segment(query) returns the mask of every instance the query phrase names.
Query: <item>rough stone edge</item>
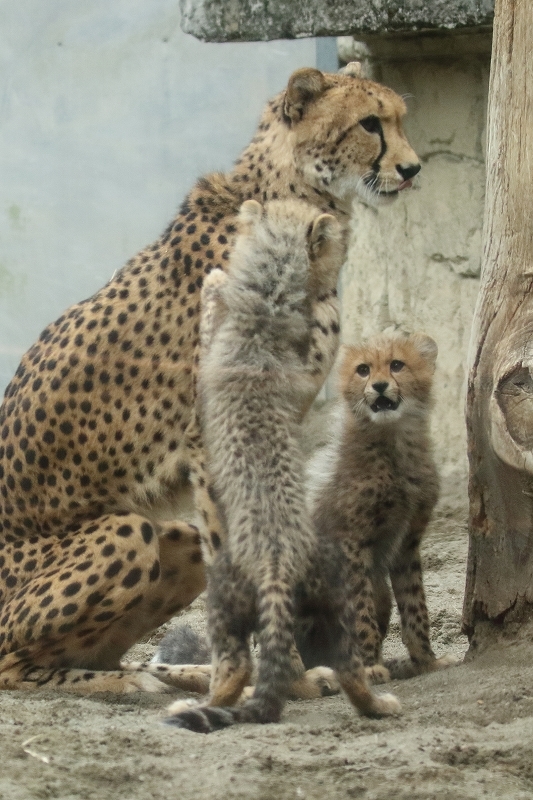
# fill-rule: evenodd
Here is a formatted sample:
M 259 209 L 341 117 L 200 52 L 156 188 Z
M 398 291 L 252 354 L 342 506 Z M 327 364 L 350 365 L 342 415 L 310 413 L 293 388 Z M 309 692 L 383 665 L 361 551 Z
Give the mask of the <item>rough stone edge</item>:
M 308 0 L 304 5 L 290 0 L 180 0 L 181 26 L 184 31 L 204 41 L 218 42 L 231 41 L 261 41 L 321 36 L 366 35 L 398 32 L 442 30 L 446 31 L 491 26 L 493 19 L 494 0 L 384 0 L 380 3 L 373 3 L 368 0 L 338 0 L 333 4 L 320 0 Z

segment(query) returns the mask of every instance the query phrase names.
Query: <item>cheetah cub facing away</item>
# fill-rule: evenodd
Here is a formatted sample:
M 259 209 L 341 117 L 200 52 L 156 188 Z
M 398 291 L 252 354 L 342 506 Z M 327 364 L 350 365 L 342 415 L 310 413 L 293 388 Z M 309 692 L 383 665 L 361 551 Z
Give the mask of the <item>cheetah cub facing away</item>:
M 311 302 L 334 288 L 343 256 L 342 235 L 336 219 L 298 201 L 270 202 L 264 209 L 253 199 L 242 204 L 239 220 L 239 233 L 227 276 L 215 270 L 204 286 L 202 326 L 202 354 L 199 383 L 203 428 L 208 456 L 208 465 L 226 537 L 208 574 L 208 624 L 212 649 L 213 670 L 209 700 L 197 706 L 179 700 L 170 707 L 170 723 L 204 733 L 239 722 L 278 722 L 292 684 L 305 679 L 304 667 L 294 645 L 294 596 L 297 585 L 308 575 L 316 546 L 316 538 L 305 502 L 303 456 L 297 439 L 302 405 L 313 396 L 311 372 L 315 366 L 307 361 L 312 335 Z M 393 696 L 374 697 L 368 685 L 361 659 L 351 677 L 357 688 L 356 706 L 366 713 L 381 714 L 394 713 L 399 705 Z M 232 707 L 251 678 L 252 667 L 249 640 L 253 631 L 258 633 L 260 656 L 255 693 L 240 706 Z
M 431 389 L 437 354 L 436 342 L 423 333 L 386 332 L 359 346 L 346 347 L 340 366 L 340 401 L 336 409 L 330 444 L 316 455 L 309 468 L 309 504 L 320 544 L 321 580 L 329 584 L 329 596 L 317 606 L 320 590 L 308 584 L 300 609 L 303 621 L 297 639 L 305 665 L 329 663 L 329 650 L 337 645 L 338 633 L 331 624 L 332 606 L 339 601 L 345 609 L 345 623 L 355 629 L 367 671 L 376 683 L 438 669 L 455 663 L 453 656 L 436 659 L 429 640 L 429 623 L 423 585 L 419 547 L 438 497 L 439 485 L 429 434 L 429 414 L 431 407 Z M 411 660 L 391 661 L 386 668 L 382 663 L 381 648 L 389 623 L 392 606 L 389 577 L 401 618 L 402 638 Z

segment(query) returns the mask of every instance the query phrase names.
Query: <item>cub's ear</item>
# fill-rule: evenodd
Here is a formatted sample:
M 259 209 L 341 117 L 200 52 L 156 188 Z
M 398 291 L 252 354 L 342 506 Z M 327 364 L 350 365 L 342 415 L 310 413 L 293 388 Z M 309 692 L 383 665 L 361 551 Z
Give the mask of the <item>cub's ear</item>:
M 326 81 L 323 73 L 316 69 L 312 68 L 303 68 L 294 72 L 290 77 L 285 94 L 283 110 L 284 116 L 291 124 L 300 121 L 304 115 L 309 104 L 315 100 L 325 91 L 326 85 Z
M 341 228 L 339 223 L 333 215 L 324 213 L 318 216 L 311 225 L 308 230 L 308 241 L 309 249 L 312 255 L 316 256 L 320 254 L 325 244 L 331 241 L 339 241 L 341 234 Z
M 260 203 L 255 200 L 246 200 L 241 206 L 239 212 L 238 221 L 247 225 L 251 225 L 259 221 L 263 214 L 263 208 Z
M 422 332 L 416 332 L 410 335 L 411 341 L 421 355 L 434 366 L 438 355 L 438 347 L 435 341 L 428 335 Z
M 345 67 L 338 71 L 341 74 L 346 75 L 358 78 L 364 78 L 363 71 L 361 62 L 357 61 L 347 63 Z
M 320 214 L 309 227 L 307 234 L 310 265 L 309 292 L 311 297 L 318 297 L 325 292 L 333 291 L 337 284 L 339 272 L 345 256 L 344 238 L 342 229 L 336 218 L 329 214 Z

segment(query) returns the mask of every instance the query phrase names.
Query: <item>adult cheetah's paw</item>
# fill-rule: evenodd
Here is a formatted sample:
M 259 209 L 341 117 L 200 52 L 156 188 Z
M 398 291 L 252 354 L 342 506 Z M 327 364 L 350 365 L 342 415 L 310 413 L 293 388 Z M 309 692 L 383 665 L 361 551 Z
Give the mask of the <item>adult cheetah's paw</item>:
M 369 681 L 373 684 L 380 684 L 390 682 L 391 676 L 388 669 L 384 665 L 376 664 L 372 666 L 365 667 L 365 672 Z
M 168 664 L 156 662 L 121 662 L 121 668 L 127 671 L 150 673 L 166 684 L 186 691 L 190 691 L 202 694 L 208 694 L 211 675 L 211 665 L 194 665 Z
M 147 673 L 139 672 L 124 675 L 121 682 L 123 693 L 132 693 L 142 691 L 152 693 L 168 693 L 171 691 L 170 687 L 155 677 Z

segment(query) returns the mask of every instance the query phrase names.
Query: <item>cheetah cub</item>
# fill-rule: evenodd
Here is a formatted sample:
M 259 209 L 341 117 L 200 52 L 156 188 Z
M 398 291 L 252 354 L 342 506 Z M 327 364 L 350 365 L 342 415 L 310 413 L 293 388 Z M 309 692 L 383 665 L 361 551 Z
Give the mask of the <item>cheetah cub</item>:
M 437 344 L 424 333 L 407 334 L 387 331 L 358 346 L 346 347 L 340 365 L 340 399 L 334 417 L 330 444 L 317 454 L 309 467 L 309 506 L 320 543 L 322 574 L 329 585 L 329 600 L 317 610 L 311 586 L 307 587 L 301 607 L 302 624 L 296 637 L 305 665 L 329 663 L 328 653 L 336 634 L 330 623 L 332 602 L 341 587 L 346 620 L 355 629 L 368 674 L 376 683 L 438 669 L 455 663 L 453 656 L 436 659 L 430 644 L 428 615 L 423 585 L 419 547 L 438 497 L 439 483 L 429 433 L 432 382 L 437 354 Z M 411 659 L 382 664 L 381 648 L 389 623 L 392 606 L 389 577 L 401 618 L 402 638 Z
M 341 230 L 335 219 L 300 202 L 272 202 L 263 208 L 254 200 L 243 203 L 239 218 L 239 233 L 227 276 L 213 272 L 204 288 L 199 386 L 204 436 L 208 455 L 208 467 L 226 537 L 208 573 L 208 625 L 212 649 L 213 670 L 209 700 L 197 706 L 179 701 L 170 707 L 171 723 L 204 733 L 239 722 L 278 722 L 292 683 L 303 678 L 304 668 L 294 645 L 294 595 L 297 584 L 306 579 L 316 547 L 316 537 L 305 502 L 304 459 L 297 439 L 303 398 L 312 397 L 312 364 L 307 363 L 313 329 L 310 310 L 313 299 L 335 287 L 343 253 Z M 254 630 L 258 635 L 260 655 L 255 693 L 240 706 L 232 707 L 251 678 L 252 666 L 249 639 Z M 389 702 L 371 694 L 361 662 L 358 678 L 362 710 L 387 714 Z

